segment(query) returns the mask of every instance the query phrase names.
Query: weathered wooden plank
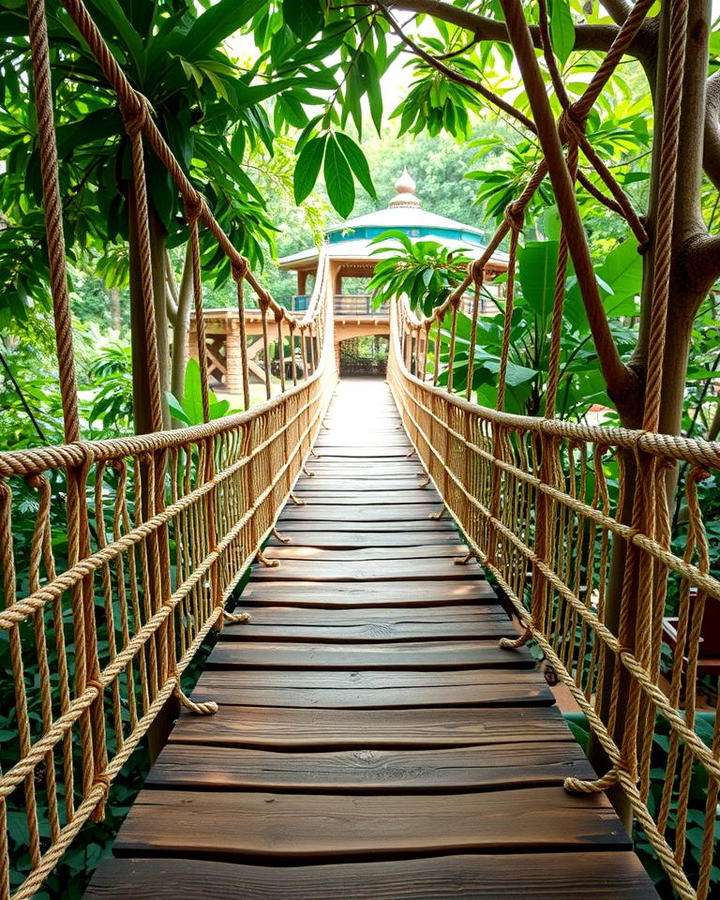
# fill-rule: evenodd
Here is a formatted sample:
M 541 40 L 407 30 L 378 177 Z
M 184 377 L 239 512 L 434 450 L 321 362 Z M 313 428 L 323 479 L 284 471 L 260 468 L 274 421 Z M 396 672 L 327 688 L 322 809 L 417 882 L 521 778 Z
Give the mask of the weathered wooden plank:
M 221 704 L 246 706 L 381 709 L 395 707 L 462 706 L 504 706 L 551 705 L 554 701 L 552 694 L 535 673 L 513 672 L 514 677 L 506 681 L 499 673 L 507 670 L 482 670 L 488 676 L 482 680 L 478 675 L 469 683 L 422 684 L 420 672 L 415 675 L 416 685 L 408 685 L 398 681 L 382 687 L 376 677 L 373 687 L 371 679 L 366 679 L 367 686 L 353 685 L 350 673 L 345 673 L 345 679 L 332 680 L 329 676 L 338 673 L 323 673 L 325 684 L 313 684 L 309 673 L 286 673 L 262 669 L 262 677 L 246 678 L 247 672 L 240 678 L 232 671 L 208 671 L 202 675 L 192 695 L 193 699 L 202 701 L 213 700 Z M 276 677 L 282 674 L 297 676 L 283 684 Z M 368 673 L 359 671 L 357 681 Z M 388 672 L 385 676 L 396 675 L 400 673 Z
M 567 776 L 590 779 L 597 776 L 579 747 L 565 742 L 515 743 L 479 747 L 408 750 L 358 750 L 314 753 L 277 752 L 207 745 L 200 753 L 196 745 L 173 743 L 163 750 L 146 781 L 146 786 L 155 788 L 236 790 L 360 792 L 423 791 L 498 789 L 544 785 L 561 785 Z
M 313 501 L 302 505 L 293 505 L 286 507 L 281 516 L 281 521 L 305 522 L 311 520 L 351 523 L 362 522 L 390 522 L 399 524 L 411 521 L 419 522 L 422 529 L 426 529 L 428 522 L 435 522 L 428 517 L 439 510 L 439 505 L 431 502 L 420 504 L 388 504 L 381 506 L 360 506 L 350 507 Z
M 394 559 L 355 561 L 332 561 L 313 559 L 283 559 L 278 567 L 267 567 L 259 564 L 254 567 L 251 576 L 251 583 L 275 581 L 330 582 L 418 582 L 485 581 L 485 574 L 476 563 L 458 567 L 451 558 L 415 558 L 411 559 Z
M 259 625 L 253 620 L 239 628 L 226 625 L 220 637 L 220 642 L 245 641 L 301 641 L 355 644 L 415 641 L 432 642 L 449 642 L 466 639 L 497 641 L 503 637 L 516 637 L 518 632 L 508 619 L 496 615 L 476 621 L 440 623 L 405 623 L 401 624 L 381 623 L 339 626 L 335 624 L 335 612 L 332 617 L 333 625 L 299 626 L 295 624 L 281 625 Z
M 212 729 L 208 728 L 208 720 L 183 712 L 170 736 L 170 742 L 224 745 L 284 750 L 298 749 L 329 750 L 356 749 L 360 740 L 363 748 L 422 748 L 482 746 L 513 742 L 574 742 L 558 708 L 546 706 L 510 708 L 461 708 L 439 707 L 412 709 L 397 708 L 385 710 L 288 708 L 275 708 L 223 705 L 212 719 Z
M 437 606 L 443 604 L 478 602 L 497 603 L 496 598 L 492 589 L 484 580 L 453 582 L 449 581 L 421 582 L 413 584 L 411 592 L 403 582 L 369 582 L 362 585 L 362 589 L 352 582 L 324 582 L 321 587 L 311 583 L 279 581 L 251 581 L 242 596 L 243 605 L 261 603 L 324 607 L 329 609 L 337 607 L 354 608 L 381 606 Z
M 334 478 L 317 475 L 313 477 L 302 476 L 296 483 L 296 491 L 304 494 L 334 492 L 361 491 L 374 494 L 387 494 L 392 497 L 397 491 L 428 491 L 429 488 L 419 488 L 423 481 L 419 476 L 403 477 L 399 476 L 381 479 L 366 476 L 357 476 L 353 478 L 339 476 Z
M 308 547 L 360 549 L 370 547 L 412 547 L 416 545 L 425 547 L 431 544 L 446 544 L 457 545 L 459 539 L 458 532 L 452 528 L 442 527 L 427 531 L 403 529 L 398 531 L 392 531 L 376 528 L 362 531 L 310 529 L 304 526 L 299 530 L 298 524 L 282 523 L 282 535 L 291 537 L 292 543 Z M 274 537 L 269 542 L 269 546 L 285 546 Z
M 373 858 L 432 852 L 487 849 L 495 851 L 600 848 L 629 849 L 629 840 L 605 795 L 573 796 L 558 786 L 476 793 L 410 796 L 325 795 L 253 792 L 142 790 L 121 828 L 115 844 L 115 854 L 184 854 L 215 859 L 313 860 L 336 857 Z
M 386 505 L 389 501 L 393 504 L 419 504 L 436 503 L 439 507 L 441 499 L 435 490 L 426 489 L 422 490 L 416 485 L 414 489 L 401 491 L 397 490 L 384 492 L 380 491 L 366 492 L 362 490 L 353 490 L 323 493 L 318 496 L 318 492 L 308 491 L 304 489 L 296 490 L 297 495 L 307 499 L 308 504 L 323 503 L 346 506 L 351 505 Z
M 325 609 L 301 606 L 263 605 L 253 605 L 251 623 L 257 625 L 268 625 L 291 624 L 300 631 L 304 627 L 321 625 L 330 627 L 376 625 L 381 626 L 394 625 L 401 626 L 417 624 L 426 625 L 462 624 L 469 627 L 474 623 L 480 625 L 489 619 L 507 622 L 507 616 L 497 604 L 482 605 L 474 603 L 412 607 L 400 606 L 334 609 L 330 615 Z M 237 625 L 227 624 L 219 636 L 221 640 L 226 635 L 242 635 L 249 623 L 242 623 Z M 242 601 L 247 599 L 243 594 Z
M 370 560 L 414 560 L 436 558 L 461 559 L 466 555 L 467 549 L 465 545 L 456 542 L 400 547 L 366 547 L 347 549 L 329 549 L 317 547 L 313 544 L 302 544 L 295 542 L 288 544 L 276 541 L 264 551 L 266 557 L 281 560 L 314 560 L 328 562 L 353 562 L 358 563 Z
M 377 670 L 410 669 L 422 670 L 495 667 L 532 668 L 535 664 L 534 658 L 524 647 L 519 650 L 504 650 L 492 641 L 457 641 L 447 644 L 435 642 L 384 644 L 377 647 L 348 647 L 344 645 L 318 645 L 310 643 L 278 644 L 269 642 L 257 643 L 222 642 L 214 648 L 207 660 L 207 667 L 219 669 L 257 668 L 288 669 L 373 669 Z
M 657 900 L 657 894 L 634 852 L 616 851 L 459 855 L 365 863 L 275 867 L 226 863 L 180 858 L 105 859 L 100 865 L 85 896 L 91 900 L 175 900 L 179 896 L 192 900 L 207 897 L 210 884 L 213 897 L 225 900 L 241 897 L 245 900 L 336 900 L 341 896 L 356 900 L 472 900 L 584 900 Z

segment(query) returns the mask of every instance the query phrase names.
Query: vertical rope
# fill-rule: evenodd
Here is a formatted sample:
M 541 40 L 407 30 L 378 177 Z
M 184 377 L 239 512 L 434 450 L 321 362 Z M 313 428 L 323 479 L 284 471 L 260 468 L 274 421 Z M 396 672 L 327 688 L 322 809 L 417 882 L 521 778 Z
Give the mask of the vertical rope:
M 149 222 L 149 214 L 142 134 L 141 130 L 147 111 L 142 105 L 139 110 L 132 112 L 124 111 L 125 125 L 131 144 L 133 179 L 135 198 L 134 210 L 138 249 L 146 354 L 147 378 L 150 406 L 150 419 L 154 433 L 163 429 L 163 424 L 159 365 L 154 303 L 154 293 Z
M 510 241 L 508 261 L 506 299 L 501 350 L 496 407 L 499 411 L 504 410 L 506 389 L 508 360 L 509 356 L 514 303 L 516 268 L 516 261 L 519 237 L 523 226 L 524 217 L 522 213 L 516 213 L 512 204 L 505 209 L 505 219 L 510 229 Z
M 243 259 L 243 265 L 232 265 L 232 272 L 236 284 L 239 320 L 243 390 L 244 410 L 248 410 L 250 406 L 249 373 L 248 368 L 247 339 L 247 328 L 245 318 L 244 285 L 244 280 L 248 270 L 247 260 Z
M 62 404 L 65 441 L 69 443 L 79 440 L 80 432 L 72 328 L 66 265 L 66 254 L 58 171 L 57 149 L 55 134 L 47 26 L 44 0 L 28 0 L 29 34 L 32 59 L 38 142 L 43 193 L 46 237 L 55 328 L 56 351 L 59 368 L 59 381 Z
M 470 340 L 468 352 L 468 360 L 466 392 L 466 399 L 470 401 L 472 393 L 474 369 L 475 349 L 477 334 L 477 329 L 480 301 L 480 294 L 483 284 L 484 270 L 474 262 L 469 264 L 468 269 L 468 274 L 473 280 L 474 285 L 471 323 Z

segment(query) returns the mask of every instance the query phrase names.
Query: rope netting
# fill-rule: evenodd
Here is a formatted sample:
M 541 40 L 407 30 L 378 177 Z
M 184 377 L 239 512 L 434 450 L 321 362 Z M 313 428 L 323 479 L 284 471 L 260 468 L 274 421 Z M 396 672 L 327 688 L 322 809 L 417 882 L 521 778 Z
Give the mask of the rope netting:
M 720 763 L 717 671 L 701 656 L 705 608 L 720 601 L 720 581 L 713 577 L 697 484 L 720 470 L 720 444 L 658 434 L 669 298 L 672 231 L 688 9 L 687 0 L 670 0 L 668 50 L 660 147 L 658 214 L 653 241 L 651 334 L 642 428 L 637 430 L 569 422 L 554 418 L 559 381 L 564 297 L 570 258 L 606 377 L 621 371 L 601 302 L 575 194 L 580 153 L 593 168 L 611 196 L 596 187 L 593 196 L 624 218 L 644 253 L 650 240 L 631 202 L 585 137 L 585 119 L 647 16 L 652 0 L 637 0 L 580 99 L 570 103 L 550 48 L 545 3 L 539 4 L 542 51 L 562 113 L 555 121 L 520 0 L 502 0 L 509 36 L 535 119 L 530 123 L 544 155 L 523 191 L 508 207 L 503 222 L 460 286 L 427 317 L 416 317 L 406 298 L 393 301 L 388 377 L 407 430 L 431 478 L 476 556 L 501 586 L 523 629 L 519 639 L 502 643 L 508 650 L 533 640 L 583 712 L 606 767 L 594 783 L 567 779 L 567 791 L 593 792 L 612 788 L 621 794 L 681 898 L 707 898 L 712 891 Z M 562 224 L 555 281 L 543 419 L 504 412 L 516 275 L 516 256 L 528 203 L 549 175 Z M 485 265 L 508 234 L 511 242 L 496 409 L 471 403 L 480 296 Z M 683 487 L 689 519 L 681 550 L 673 540 L 666 492 L 669 473 L 682 462 L 688 467 Z M 453 392 L 454 370 L 458 364 L 458 309 L 468 289 L 474 288 L 469 347 L 463 347 L 465 398 Z M 662 642 L 670 620 L 674 640 Z M 666 749 L 658 759 L 657 738 Z
M 43 0 L 29 0 L 29 30 L 66 445 L 0 454 L 0 561 L 4 601 L 0 627 L 9 647 L 10 670 L 0 684 L 3 702 L 15 709 L 17 733 L 3 747 L 16 758 L 0 775 L 0 899 L 33 896 L 87 820 L 101 820 L 111 783 L 172 695 L 197 715 L 214 712 L 216 704 L 191 701 L 181 690 L 180 677 L 210 631 L 248 617 L 225 612 L 226 603 L 272 530 L 317 435 L 336 380 L 330 283 L 322 257 L 308 312 L 295 317 L 263 289 L 173 155 L 155 123 L 148 102 L 129 83 L 81 1 L 62 1 L 117 97 L 132 152 L 131 227 L 138 245 L 151 433 L 117 440 L 81 441 L 56 148 L 48 36 Z M 145 164 L 152 153 L 168 170 L 184 203 L 192 268 L 204 425 L 163 432 Z M 201 228 L 207 231 L 228 258 L 237 288 L 245 412 L 210 422 L 200 245 Z M 256 294 L 261 315 L 266 401 L 251 409 L 244 305 L 247 286 Z M 277 396 L 270 376 L 271 342 L 278 342 L 281 379 Z M 28 545 L 17 539 L 18 523 L 27 519 L 29 508 L 35 522 Z M 286 378 L 284 346 L 290 346 L 291 377 Z

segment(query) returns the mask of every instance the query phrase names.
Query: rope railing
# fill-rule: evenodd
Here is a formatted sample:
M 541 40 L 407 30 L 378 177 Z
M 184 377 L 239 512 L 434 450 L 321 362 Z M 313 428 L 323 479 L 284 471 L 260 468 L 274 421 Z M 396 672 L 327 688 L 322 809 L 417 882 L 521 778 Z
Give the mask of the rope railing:
M 209 714 L 217 708 L 213 702 L 195 703 L 182 692 L 181 676 L 207 636 L 227 621 L 242 622 L 248 618 L 225 611 L 235 589 L 270 534 L 319 431 L 336 380 L 331 285 L 323 257 L 308 310 L 297 317 L 276 302 L 251 273 L 248 261 L 237 251 L 170 150 L 154 122 L 149 104 L 128 82 L 84 5 L 78 0 L 63 3 L 117 97 L 132 152 L 132 182 L 129 189 L 130 231 L 136 240 L 151 432 L 117 440 L 81 440 L 55 139 L 49 47 L 43 0 L 28 0 L 38 130 L 66 444 L 0 454 L 0 561 L 3 607 L 0 611 L 0 652 L 7 653 L 7 668 L 0 679 L 0 705 L 15 712 L 14 737 L 4 741 L 4 767 L 0 775 L 0 900 L 33 896 L 87 820 L 101 820 L 112 782 L 172 696 L 193 713 Z M 185 208 L 192 267 L 204 425 L 163 432 L 145 167 L 146 154 L 153 153 L 171 174 Z M 201 228 L 215 240 L 228 259 L 237 291 L 245 411 L 210 422 L 200 251 Z M 244 304 L 247 285 L 256 294 L 261 312 L 266 401 L 251 408 Z M 280 354 L 279 385 L 270 377 L 271 346 Z
M 720 444 L 661 434 L 658 428 L 670 279 L 670 256 L 687 13 L 687 0 L 670 0 L 667 79 L 660 136 L 659 214 L 654 228 L 650 326 L 653 351 L 648 361 L 642 429 L 634 430 L 555 419 L 566 276 L 571 259 L 605 377 L 629 385 L 635 376 L 620 360 L 610 338 L 574 194 L 579 150 L 605 183 L 644 253 L 649 240 L 635 213 L 606 177 L 602 162 L 584 138 L 584 120 L 652 5 L 638 0 L 581 98 L 570 105 L 548 46 L 545 4 L 540 8 L 543 53 L 563 111 L 558 122 L 553 119 L 524 14 L 517 0 L 502 0 L 508 32 L 522 74 L 543 156 L 521 195 L 508 206 L 504 220 L 481 257 L 469 266 L 467 278 L 427 317 L 416 317 L 406 297 L 393 300 L 388 378 L 405 427 L 429 475 L 477 558 L 497 581 L 522 629 L 518 638 L 501 642 L 507 651 L 533 640 L 556 676 L 567 686 L 590 727 L 595 762 L 605 759 L 597 781 L 566 780 L 566 790 L 588 793 L 613 788 L 622 799 L 615 804 L 631 811 L 680 897 L 704 899 L 711 895 L 720 774 L 719 661 L 703 657 L 706 614 L 720 599 L 720 580 L 713 574 L 697 484 L 720 471 Z M 529 200 L 549 174 L 562 223 L 554 290 L 543 418 L 504 412 L 516 275 L 516 255 Z M 496 409 L 471 403 L 483 271 L 491 255 L 509 234 L 510 251 Z M 688 464 L 683 486 L 688 526 L 672 535 L 667 496 L 668 474 L 681 462 Z M 463 347 L 463 399 L 455 392 L 458 318 L 461 297 L 474 285 L 469 348 Z M 701 717 L 700 697 L 710 698 Z

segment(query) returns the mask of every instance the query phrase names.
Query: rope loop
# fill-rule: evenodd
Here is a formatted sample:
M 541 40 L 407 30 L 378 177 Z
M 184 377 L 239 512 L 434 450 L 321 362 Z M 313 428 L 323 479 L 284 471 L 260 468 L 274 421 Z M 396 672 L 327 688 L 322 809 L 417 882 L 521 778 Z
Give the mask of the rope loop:
M 506 206 L 503 212 L 504 218 L 511 230 L 517 234 L 522 233 L 524 224 L 524 209 L 519 206 L 513 201 Z
M 585 137 L 586 123 L 586 117 L 577 111 L 573 104 L 563 110 L 560 116 L 558 124 L 558 129 L 561 140 L 566 143 L 571 141 L 577 145 L 583 141 Z
M 238 260 L 233 260 L 231 266 L 232 276 L 236 283 L 241 284 L 244 280 L 249 270 L 249 262 L 246 258 L 241 256 Z M 262 308 L 263 301 L 267 298 L 260 298 L 260 303 Z
M 470 262 L 467 268 L 468 276 L 472 279 L 476 286 L 481 287 L 484 281 L 484 265 L 479 265 L 481 261 L 479 258 Z
M 144 95 L 135 90 L 126 103 L 121 104 L 121 112 L 123 119 L 126 132 L 129 137 L 135 137 L 145 129 L 151 117 L 152 109 L 150 102 Z
M 203 209 L 204 201 L 203 195 L 199 192 L 195 192 L 194 194 L 186 199 L 184 207 L 186 220 L 189 226 L 196 223 L 200 217 Z

